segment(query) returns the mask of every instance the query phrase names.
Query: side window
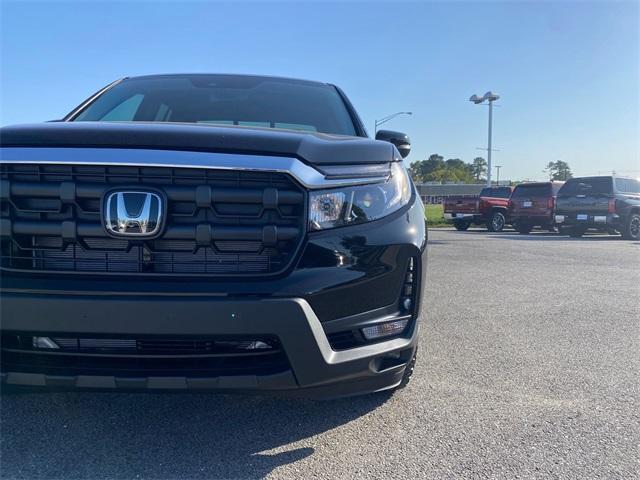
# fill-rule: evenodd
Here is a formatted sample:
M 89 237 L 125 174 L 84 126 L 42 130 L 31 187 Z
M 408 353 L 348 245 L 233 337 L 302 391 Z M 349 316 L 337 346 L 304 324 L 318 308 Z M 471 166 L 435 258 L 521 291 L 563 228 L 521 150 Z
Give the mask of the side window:
M 101 121 L 133 121 L 136 113 L 143 99 L 143 94 L 137 94 L 124 101 L 108 112 L 101 118 Z
M 640 182 L 634 179 L 616 178 L 615 180 L 616 188 L 619 192 L 628 193 L 640 193 Z

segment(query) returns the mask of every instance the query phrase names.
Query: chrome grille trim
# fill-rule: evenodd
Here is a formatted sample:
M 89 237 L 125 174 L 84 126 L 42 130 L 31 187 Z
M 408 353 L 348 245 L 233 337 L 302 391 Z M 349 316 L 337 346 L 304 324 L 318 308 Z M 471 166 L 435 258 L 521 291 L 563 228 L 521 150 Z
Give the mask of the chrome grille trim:
M 363 170 L 371 172 L 367 176 L 357 177 L 352 174 L 347 178 L 333 178 L 325 175 L 318 170 L 295 158 L 272 156 L 188 151 L 106 148 L 92 148 L 40 147 L 36 148 L 18 147 L 0 147 L 0 162 L 16 164 L 52 164 L 151 167 L 195 168 L 259 171 L 286 173 L 295 178 L 300 184 L 309 189 L 316 189 L 381 182 L 389 177 L 378 169 L 368 169 L 363 164 Z

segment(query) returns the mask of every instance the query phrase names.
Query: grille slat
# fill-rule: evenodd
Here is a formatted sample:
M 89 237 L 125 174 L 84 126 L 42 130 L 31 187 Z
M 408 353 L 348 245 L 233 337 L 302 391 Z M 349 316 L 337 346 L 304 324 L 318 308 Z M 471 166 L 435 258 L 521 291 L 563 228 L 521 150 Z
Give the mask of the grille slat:
M 56 375 L 108 375 L 141 377 L 154 376 L 170 376 L 175 375 L 190 376 L 264 375 L 284 372 L 291 368 L 280 342 L 276 337 L 268 336 L 257 338 L 229 338 L 223 337 L 199 338 L 63 338 L 53 337 L 60 349 L 44 349 L 33 346 L 32 335 L 15 335 L 3 334 L 2 339 L 1 361 L 5 371 L 29 372 Z M 254 349 L 249 348 L 257 341 L 263 342 L 268 348 Z
M 0 168 L 0 203 L 1 265 L 3 269 L 30 271 L 99 273 L 104 272 L 139 273 L 147 275 L 170 274 L 222 275 L 263 274 L 279 274 L 291 264 L 305 233 L 305 193 L 289 175 L 281 173 L 186 168 L 76 165 L 2 164 Z M 100 220 L 103 195 L 116 188 L 133 189 L 137 187 L 150 188 L 161 193 L 167 202 L 166 223 L 161 236 L 151 240 L 123 239 L 110 237 Z
M 60 200 L 60 193 L 63 187 L 63 182 L 42 183 L 10 182 L 10 195 L 17 200 L 23 197 Z M 211 195 L 217 203 L 243 204 L 262 203 L 265 194 L 264 189 L 252 188 L 210 188 Z M 196 202 L 196 190 L 192 188 L 183 186 L 168 186 L 163 188 L 169 201 Z M 76 184 L 76 197 L 80 199 L 85 198 L 100 199 L 104 190 L 104 184 Z M 278 192 L 278 204 L 297 204 L 303 202 L 303 195 L 300 191 L 282 190 Z

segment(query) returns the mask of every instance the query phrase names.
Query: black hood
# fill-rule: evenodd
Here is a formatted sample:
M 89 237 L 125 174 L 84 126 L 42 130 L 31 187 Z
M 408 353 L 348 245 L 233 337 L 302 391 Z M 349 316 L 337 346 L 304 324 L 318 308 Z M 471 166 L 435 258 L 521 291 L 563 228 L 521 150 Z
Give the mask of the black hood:
M 210 125 L 132 122 L 52 122 L 48 123 L 11 126 L 0 129 L 0 145 L 4 147 L 74 147 L 129 148 L 181 150 L 253 154 L 296 157 L 312 165 L 385 163 L 401 157 L 392 144 L 367 138 L 315 133 L 242 127 L 223 127 Z

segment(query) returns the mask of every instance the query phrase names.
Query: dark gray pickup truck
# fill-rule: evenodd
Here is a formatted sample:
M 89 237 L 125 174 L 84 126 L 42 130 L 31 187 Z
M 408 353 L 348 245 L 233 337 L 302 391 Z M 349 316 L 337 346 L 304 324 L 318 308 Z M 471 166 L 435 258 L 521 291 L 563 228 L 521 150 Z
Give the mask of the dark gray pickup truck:
M 0 128 L 0 382 L 12 388 L 170 390 L 268 392 L 294 396 L 333 397 L 401 388 L 407 384 L 415 364 L 426 260 L 427 235 L 423 206 L 402 161 L 411 148 L 407 135 L 381 130 L 371 139 L 343 92 L 331 84 L 283 78 L 239 75 L 179 74 L 126 78 L 109 86 L 58 122 Z
M 595 176 L 569 179 L 558 193 L 555 216 L 555 222 L 565 231 L 574 237 L 580 237 L 589 229 L 614 233 L 621 233 L 624 239 L 638 240 L 640 236 L 640 183 L 637 179 L 612 176 Z

